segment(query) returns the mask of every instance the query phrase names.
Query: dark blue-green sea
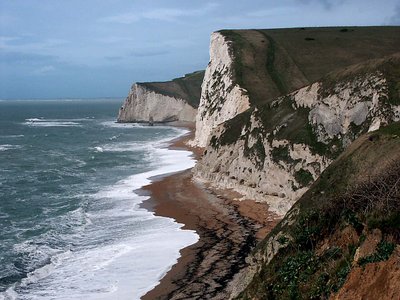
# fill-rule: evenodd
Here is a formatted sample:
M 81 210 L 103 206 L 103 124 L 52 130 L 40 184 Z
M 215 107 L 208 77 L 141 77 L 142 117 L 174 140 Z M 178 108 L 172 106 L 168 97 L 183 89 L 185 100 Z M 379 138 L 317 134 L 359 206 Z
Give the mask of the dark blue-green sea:
M 151 182 L 151 177 L 183 170 L 194 166 L 194 161 L 190 152 L 166 149 L 168 141 L 184 134 L 187 130 L 164 126 L 151 127 L 137 124 L 118 124 L 114 122 L 123 99 L 57 99 L 53 100 L 0 100 L 0 299 L 137 299 L 155 286 L 160 279 L 179 258 L 179 250 L 197 241 L 198 237 L 194 232 L 181 229 L 182 225 L 169 218 L 157 217 L 150 212 L 139 207 L 140 203 L 148 198 L 134 191 Z

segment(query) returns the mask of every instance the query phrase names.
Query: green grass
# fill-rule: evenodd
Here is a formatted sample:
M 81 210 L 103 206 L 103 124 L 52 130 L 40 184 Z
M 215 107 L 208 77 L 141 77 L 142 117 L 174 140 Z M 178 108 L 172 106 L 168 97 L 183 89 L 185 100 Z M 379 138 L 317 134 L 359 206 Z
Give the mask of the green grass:
M 266 63 L 266 68 L 268 73 L 282 95 L 288 93 L 288 89 L 281 77 L 280 73 L 279 72 L 275 67 L 276 44 L 276 43 L 273 38 L 269 36 L 263 31 L 258 31 L 260 32 L 265 36 L 269 43 L 268 47 Z
M 187 74 L 183 77 L 179 78 L 176 78 L 171 81 L 165 82 L 155 82 L 139 83 L 147 88 L 160 94 L 172 97 L 177 97 L 185 100 L 192 106 L 197 108 L 199 104 L 201 92 L 201 86 L 204 76 L 204 71 L 198 71 L 193 73 Z

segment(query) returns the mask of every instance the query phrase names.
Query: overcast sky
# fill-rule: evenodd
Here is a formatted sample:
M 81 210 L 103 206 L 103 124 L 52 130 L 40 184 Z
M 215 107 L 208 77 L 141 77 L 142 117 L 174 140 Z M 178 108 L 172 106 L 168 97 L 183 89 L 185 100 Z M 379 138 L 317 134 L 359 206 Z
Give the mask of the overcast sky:
M 196 70 L 205 69 L 209 58 L 208 51 L 210 32 L 226 28 L 265 28 L 352 25 L 400 25 L 400 0 L 283 0 L 279 1 L 257 0 L 225 0 L 217 1 L 171 0 L 0 0 L 0 99 L 11 98 L 39 98 L 125 96 L 134 81 L 153 81 L 168 80 Z

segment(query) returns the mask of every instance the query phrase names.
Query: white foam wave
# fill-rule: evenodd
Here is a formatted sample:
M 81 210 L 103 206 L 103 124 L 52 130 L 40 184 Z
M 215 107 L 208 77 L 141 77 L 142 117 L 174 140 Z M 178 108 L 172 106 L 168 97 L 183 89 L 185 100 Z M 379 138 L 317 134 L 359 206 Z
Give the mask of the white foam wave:
M 119 128 L 144 128 L 149 126 L 137 123 L 118 123 L 115 121 L 105 121 L 100 124 L 106 127 Z
M 69 122 L 55 121 L 43 121 L 41 122 L 29 121 L 24 123 L 26 125 L 34 127 L 78 127 L 82 126 L 80 123 L 68 121 Z
M 100 153 L 104 151 L 102 147 L 94 147 L 94 149 L 96 152 L 100 152 Z
M 29 119 L 25 119 L 25 121 L 32 122 L 40 122 L 45 120 L 42 118 L 27 118 Z
M 22 148 L 22 146 L 21 145 L 17 145 L 3 144 L 4 145 L 0 145 L 0 151 L 2 151 L 13 150 Z
M 88 117 L 89 118 L 85 118 L 63 119 L 46 119 L 41 117 L 39 118 L 31 118 L 25 119 L 24 125 L 32 126 L 37 127 L 78 127 L 82 126 L 81 122 L 93 121 L 93 119 Z
M 114 143 L 106 144 L 100 147 L 94 147 L 97 148 L 101 148 L 106 152 L 117 152 L 138 151 L 149 151 L 153 149 L 154 147 L 151 143 L 139 142 L 122 142 L 120 143 Z
M 117 139 L 122 135 L 120 134 L 116 135 L 115 135 L 109 138 L 110 141 L 112 141 Z
M 21 138 L 25 136 L 21 134 L 22 135 L 4 135 L 0 136 L 0 138 Z
M 109 152 L 115 152 L 138 151 L 160 151 L 162 147 L 167 146 L 171 140 L 171 139 L 182 136 L 190 131 L 185 129 L 177 128 L 173 128 L 177 135 L 171 137 L 171 136 L 155 141 L 150 141 L 144 142 L 146 141 L 134 142 L 128 142 L 110 143 L 100 146 L 104 151 Z

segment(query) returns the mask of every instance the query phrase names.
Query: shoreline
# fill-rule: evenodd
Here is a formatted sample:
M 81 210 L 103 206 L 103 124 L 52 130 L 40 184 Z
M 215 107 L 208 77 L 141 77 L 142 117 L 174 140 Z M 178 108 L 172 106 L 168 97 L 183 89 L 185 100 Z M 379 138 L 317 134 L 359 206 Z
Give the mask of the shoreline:
M 139 206 L 152 212 L 157 216 L 169 217 L 184 225 L 181 229 L 188 230 L 194 230 L 199 236 L 198 242 L 180 250 L 180 256 L 178 260 L 160 281 L 158 285 L 140 298 L 144 300 L 159 299 L 175 299 L 202 298 L 225 299 L 233 276 L 246 266 L 245 259 L 254 247 L 276 224 L 280 219 L 268 210 L 268 205 L 250 200 L 237 201 L 233 200 L 237 194 L 230 191 L 213 189 L 205 185 L 192 180 L 191 168 L 177 173 L 152 178 L 152 183 L 139 189 L 150 197 Z M 202 149 L 189 147 L 184 143 L 193 137 L 194 130 L 182 125 L 191 132 L 171 141 L 168 149 L 191 151 L 196 161 L 201 157 Z

